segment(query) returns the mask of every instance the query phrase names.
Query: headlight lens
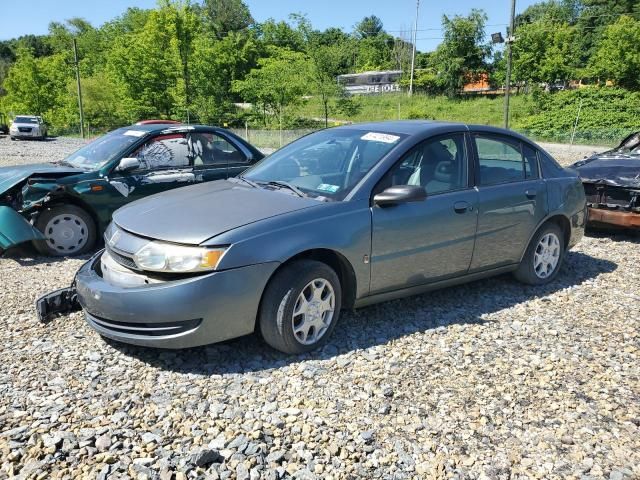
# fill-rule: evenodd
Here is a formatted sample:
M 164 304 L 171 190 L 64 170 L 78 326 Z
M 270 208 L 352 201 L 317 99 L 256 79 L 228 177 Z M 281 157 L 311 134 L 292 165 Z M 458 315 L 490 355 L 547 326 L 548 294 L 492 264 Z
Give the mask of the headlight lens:
M 226 249 L 218 247 L 214 248 L 182 246 L 151 241 L 144 246 L 134 255 L 134 260 L 136 264 L 140 269 L 152 271 L 165 272 L 186 273 L 215 270 Z

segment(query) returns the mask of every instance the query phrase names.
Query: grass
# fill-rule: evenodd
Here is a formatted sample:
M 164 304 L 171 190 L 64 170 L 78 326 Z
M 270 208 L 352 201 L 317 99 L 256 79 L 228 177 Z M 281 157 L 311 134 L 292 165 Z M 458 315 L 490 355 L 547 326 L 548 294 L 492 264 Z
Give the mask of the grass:
M 486 125 L 502 126 L 503 122 L 503 111 L 504 101 L 503 97 L 471 97 L 459 99 L 451 99 L 442 96 L 434 97 L 418 94 L 409 97 L 406 93 L 374 95 L 351 97 L 357 108 L 357 112 L 352 115 L 343 115 L 334 108 L 330 112 L 330 117 L 336 120 L 358 122 L 421 118 L 422 119 L 457 121 Z M 303 117 L 323 118 L 322 106 L 317 99 L 311 98 L 303 105 L 297 107 L 294 113 Z M 528 98 L 522 95 L 511 97 L 511 122 L 517 121 L 520 116 L 526 114 Z

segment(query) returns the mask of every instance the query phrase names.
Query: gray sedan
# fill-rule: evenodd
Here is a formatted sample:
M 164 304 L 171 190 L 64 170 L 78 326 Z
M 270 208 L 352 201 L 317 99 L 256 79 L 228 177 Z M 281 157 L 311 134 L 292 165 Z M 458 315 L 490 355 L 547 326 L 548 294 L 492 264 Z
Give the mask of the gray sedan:
M 584 190 L 576 174 L 560 167 L 548 154 L 523 136 L 492 127 L 418 121 L 352 125 L 320 131 L 297 140 L 268 157 L 237 178 L 178 189 L 137 201 L 117 211 L 105 235 L 106 247 L 77 272 L 74 291 L 63 292 L 66 300 L 77 298 L 90 325 L 103 336 L 133 344 L 156 347 L 181 348 L 207 344 L 259 331 L 270 346 L 287 353 L 307 352 L 326 342 L 344 310 L 508 272 L 526 284 L 542 285 L 557 277 L 565 254 L 583 235 L 586 208 Z M 60 295 L 44 300 L 49 306 L 62 304 Z

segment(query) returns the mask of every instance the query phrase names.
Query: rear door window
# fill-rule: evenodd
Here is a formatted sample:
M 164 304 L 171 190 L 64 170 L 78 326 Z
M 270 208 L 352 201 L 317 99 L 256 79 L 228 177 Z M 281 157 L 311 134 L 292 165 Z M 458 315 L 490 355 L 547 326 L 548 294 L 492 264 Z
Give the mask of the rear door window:
M 537 156 L 537 152 L 534 148 L 529 145 L 523 143 L 522 146 L 524 165 L 525 175 L 526 179 L 535 179 L 539 178 L 538 163 Z
M 480 185 L 489 185 L 521 181 L 526 178 L 525 167 L 525 163 L 522 155 L 520 142 L 497 136 L 492 136 L 476 135 L 475 140 L 479 164 L 479 179 Z

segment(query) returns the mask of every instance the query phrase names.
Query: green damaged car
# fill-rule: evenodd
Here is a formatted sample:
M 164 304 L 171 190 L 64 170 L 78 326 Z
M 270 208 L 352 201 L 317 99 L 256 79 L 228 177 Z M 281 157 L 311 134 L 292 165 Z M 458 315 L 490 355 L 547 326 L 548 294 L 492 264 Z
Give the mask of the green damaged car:
M 154 123 L 128 126 L 113 131 L 91 142 L 60 162 L 0 168 L 0 253 L 19 244 L 31 241 L 40 253 L 50 256 L 64 256 L 79 255 L 90 251 L 101 237 L 115 210 L 132 201 L 181 186 L 234 177 L 264 156 L 257 149 L 228 130 L 209 126 L 165 124 Z

